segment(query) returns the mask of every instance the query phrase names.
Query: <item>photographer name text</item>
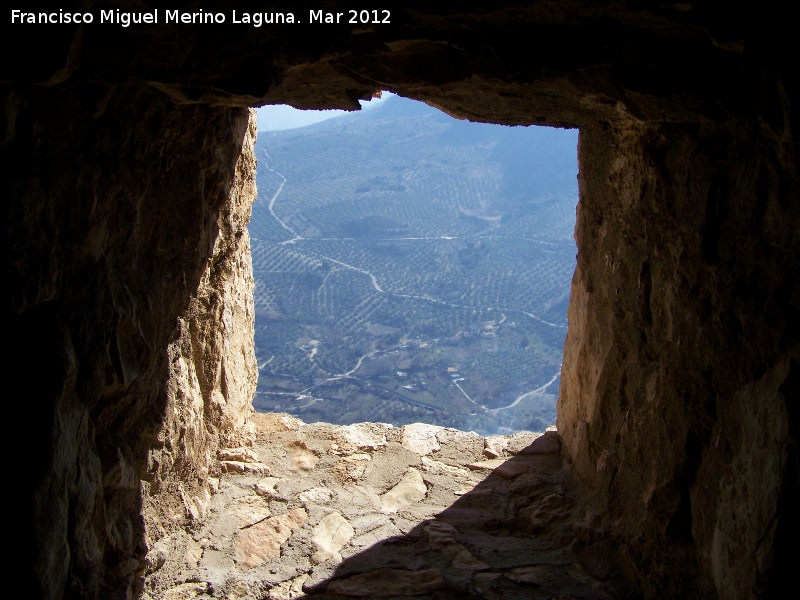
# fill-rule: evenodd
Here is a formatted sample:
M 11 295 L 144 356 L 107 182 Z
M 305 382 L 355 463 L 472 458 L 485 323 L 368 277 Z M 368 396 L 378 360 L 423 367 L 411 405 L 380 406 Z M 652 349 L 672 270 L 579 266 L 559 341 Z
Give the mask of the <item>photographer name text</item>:
M 60 9 L 56 11 L 41 12 L 11 11 L 11 24 L 57 25 L 62 24 L 107 24 L 128 27 L 133 25 L 182 24 L 198 24 L 217 25 L 221 24 L 248 25 L 254 27 L 273 25 L 306 23 L 316 24 L 378 25 L 391 23 L 391 11 L 374 9 L 366 10 L 348 10 L 340 12 L 328 12 L 321 10 L 309 10 L 305 20 L 301 19 L 301 15 L 290 12 L 244 12 L 233 10 L 229 13 L 205 11 L 201 9 L 196 11 L 166 10 L 155 9 L 151 11 L 139 12 L 123 11 L 119 9 L 100 10 L 98 16 L 93 12 L 71 12 Z

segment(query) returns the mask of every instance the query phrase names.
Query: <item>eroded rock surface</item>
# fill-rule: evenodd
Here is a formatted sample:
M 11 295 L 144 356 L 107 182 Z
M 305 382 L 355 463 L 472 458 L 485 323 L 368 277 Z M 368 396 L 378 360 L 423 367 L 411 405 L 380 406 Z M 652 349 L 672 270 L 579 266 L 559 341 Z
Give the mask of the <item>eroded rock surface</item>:
M 554 430 L 524 435 L 530 444 L 513 452 L 508 450 L 514 436 L 498 436 L 488 439 L 455 430 L 416 424 L 397 428 L 382 423 L 345 426 L 303 423 L 281 414 L 256 414 L 257 440 L 250 452 L 238 454 L 269 465 L 273 475 L 266 480 L 249 471 L 224 473 L 205 517 L 165 538 L 153 551 L 145 598 L 167 598 L 178 594 L 188 598 L 266 598 L 273 600 L 307 597 L 336 598 L 457 598 L 516 599 L 566 597 L 605 599 L 626 597 L 631 593 L 614 564 L 614 548 L 602 539 L 605 525 L 579 502 L 561 467 L 560 438 Z M 381 463 L 382 470 L 359 469 L 343 479 L 339 466 L 350 459 L 355 463 Z M 314 462 L 299 461 L 287 448 L 303 448 L 315 455 Z M 486 460 L 475 461 L 477 444 Z M 174 550 L 164 554 L 165 544 Z
M 251 403 L 258 377 L 252 332 L 255 316 L 252 293 L 254 284 L 247 226 L 251 206 L 256 197 L 254 144 L 256 135 L 255 110 L 250 112 L 241 148 L 226 199 L 215 216 L 215 236 L 209 240 L 209 256 L 205 259 L 197 291 L 190 297 L 188 305 L 177 321 L 177 339 L 168 346 L 169 364 L 164 422 L 160 444 L 150 449 L 143 493 L 144 513 L 149 543 L 180 525 L 185 518 L 195 519 L 205 514 L 210 494 L 209 475 L 213 472 L 253 472 L 263 476 L 269 474 L 268 466 L 257 462 L 248 446 L 252 437 L 252 426 L 248 420 L 254 411 Z

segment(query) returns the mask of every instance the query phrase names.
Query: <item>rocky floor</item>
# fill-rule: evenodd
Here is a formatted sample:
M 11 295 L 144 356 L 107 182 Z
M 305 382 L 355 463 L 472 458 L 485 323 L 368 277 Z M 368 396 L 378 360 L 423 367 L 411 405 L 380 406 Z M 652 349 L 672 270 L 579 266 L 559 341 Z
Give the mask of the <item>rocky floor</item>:
M 397 429 L 389 425 L 369 423 L 345 426 L 306 424 L 287 415 L 256 414 L 258 433 L 253 448 L 227 450 L 220 455 L 223 471 L 205 514 L 199 515 L 190 528 L 161 540 L 150 552 L 144 600 L 232 599 L 285 600 L 296 598 L 445 599 L 508 599 L 569 598 L 602 599 L 635 597 L 614 566 L 615 546 L 604 539 L 601 518 L 581 508 L 561 468 L 560 439 L 556 431 L 484 438 L 475 434 L 418 423 Z

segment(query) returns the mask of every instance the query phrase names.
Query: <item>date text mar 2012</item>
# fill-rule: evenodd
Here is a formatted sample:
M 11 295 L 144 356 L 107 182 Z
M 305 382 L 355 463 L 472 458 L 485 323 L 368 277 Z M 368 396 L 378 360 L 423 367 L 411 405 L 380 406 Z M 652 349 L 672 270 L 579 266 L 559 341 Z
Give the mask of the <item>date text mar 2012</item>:
M 383 10 L 374 9 L 370 10 L 349 10 L 345 12 L 327 12 L 320 10 L 309 10 L 309 23 L 315 23 L 335 24 L 337 23 L 360 24 L 389 24 L 391 21 L 391 14 L 389 10 Z

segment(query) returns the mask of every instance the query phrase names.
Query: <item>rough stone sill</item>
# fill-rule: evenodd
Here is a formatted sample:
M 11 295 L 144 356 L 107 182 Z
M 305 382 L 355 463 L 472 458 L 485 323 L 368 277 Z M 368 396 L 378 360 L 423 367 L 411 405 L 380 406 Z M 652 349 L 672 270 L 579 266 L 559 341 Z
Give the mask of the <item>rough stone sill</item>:
M 527 432 L 483 438 L 474 433 L 424 424 L 395 427 L 374 422 L 343 426 L 322 423 L 308 424 L 284 414 L 256 414 L 256 436 L 252 448 L 233 448 L 219 452 L 221 477 L 212 480 L 214 492 L 205 504 L 196 502 L 191 526 L 159 541 L 149 554 L 144 598 L 267 598 L 274 600 L 310 596 L 389 598 L 404 596 L 431 597 L 446 592 L 490 598 L 523 597 L 535 587 L 539 593 L 585 595 L 589 590 L 594 598 L 620 596 L 615 571 L 574 555 L 570 546 L 578 538 L 591 545 L 598 529 L 596 520 L 580 508 L 561 469 L 560 439 L 554 427 L 545 432 Z

